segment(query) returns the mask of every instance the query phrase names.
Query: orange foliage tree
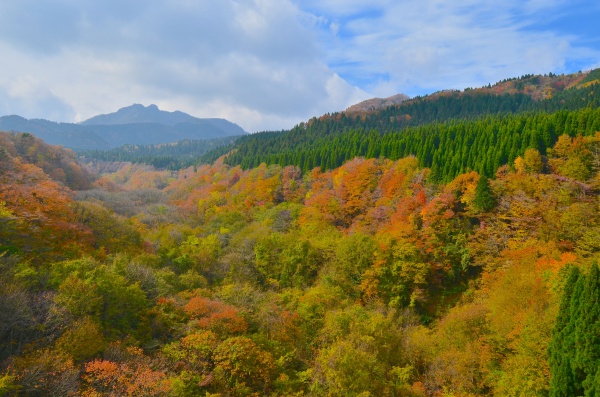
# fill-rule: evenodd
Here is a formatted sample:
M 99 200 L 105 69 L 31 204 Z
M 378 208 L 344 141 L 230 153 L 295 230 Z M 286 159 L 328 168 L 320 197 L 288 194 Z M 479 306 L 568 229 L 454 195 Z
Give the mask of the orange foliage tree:
M 171 385 L 164 372 L 152 369 L 150 360 L 142 353 L 140 349 L 131 347 L 126 349 L 125 354 L 126 362 L 116 362 L 108 360 L 95 360 L 85 364 L 84 373 L 82 377 L 84 381 L 84 396 L 140 396 L 170 396 Z
M 203 329 L 209 329 L 220 335 L 240 333 L 246 331 L 248 326 L 244 318 L 239 315 L 239 311 L 234 307 L 226 304 L 220 301 L 211 300 L 203 297 L 194 297 L 185 305 L 184 309 L 191 319 L 196 320 L 195 325 Z

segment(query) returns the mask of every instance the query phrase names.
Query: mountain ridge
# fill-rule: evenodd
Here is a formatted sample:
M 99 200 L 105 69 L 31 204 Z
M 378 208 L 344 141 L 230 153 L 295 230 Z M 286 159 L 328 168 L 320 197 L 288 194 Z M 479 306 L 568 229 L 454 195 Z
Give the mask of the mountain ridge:
M 333 113 L 333 116 L 339 114 L 354 115 L 358 113 L 369 115 L 391 108 L 402 106 L 406 106 L 419 101 L 435 101 L 442 97 L 461 97 L 485 94 L 500 95 L 524 95 L 537 102 L 546 99 L 550 99 L 554 95 L 570 88 L 585 87 L 600 82 L 600 69 L 594 69 L 583 72 L 557 75 L 552 73 L 543 75 L 539 74 L 527 74 L 519 77 L 507 78 L 492 84 L 474 88 L 468 87 L 461 90 L 457 89 L 446 89 L 437 91 L 427 95 L 411 97 L 401 93 L 384 98 L 375 97 L 350 106 L 343 111 Z M 321 118 L 328 116 L 324 114 Z

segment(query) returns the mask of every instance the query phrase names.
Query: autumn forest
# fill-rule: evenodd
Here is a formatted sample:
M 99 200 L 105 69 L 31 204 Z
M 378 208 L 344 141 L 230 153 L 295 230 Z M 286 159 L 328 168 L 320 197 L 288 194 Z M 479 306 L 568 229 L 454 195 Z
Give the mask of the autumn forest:
M 600 146 L 600 70 L 570 75 L 524 76 L 477 89 L 436 93 L 381 109 L 316 117 L 287 131 L 259 133 L 209 144 L 189 143 L 161 148 L 144 148 L 144 156 L 128 157 L 133 149 L 80 153 L 48 144 L 26 132 L 0 132 L 0 396 L 374 396 L 419 397 L 520 396 L 600 396 Z

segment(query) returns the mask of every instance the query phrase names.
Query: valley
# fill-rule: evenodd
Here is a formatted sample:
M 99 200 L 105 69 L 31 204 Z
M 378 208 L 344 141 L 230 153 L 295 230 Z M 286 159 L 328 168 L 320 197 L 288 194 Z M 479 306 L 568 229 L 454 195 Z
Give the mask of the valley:
M 600 69 L 568 75 L 526 75 L 479 88 L 445 91 L 392 103 L 382 98 L 342 112 L 316 116 L 288 130 L 247 134 L 233 127 L 217 136 L 160 142 L 115 143 L 106 147 L 56 146 L 43 134 L 25 130 L 0 133 L 0 396 L 404 396 L 409 397 L 594 395 L 600 387 L 599 293 L 600 223 Z M 141 105 L 76 127 L 130 125 L 127 111 L 157 109 Z M 176 126 L 190 120 L 175 111 L 168 122 Z M 89 135 L 73 128 L 77 142 Z

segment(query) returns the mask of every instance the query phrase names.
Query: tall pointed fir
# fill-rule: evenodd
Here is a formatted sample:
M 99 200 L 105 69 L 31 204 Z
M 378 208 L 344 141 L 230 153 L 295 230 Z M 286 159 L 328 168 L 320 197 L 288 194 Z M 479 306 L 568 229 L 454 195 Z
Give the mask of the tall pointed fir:
M 581 292 L 582 280 L 583 277 L 578 268 L 572 266 L 569 270 L 568 277 L 563 289 L 562 297 L 556 322 L 552 333 L 552 337 L 548 349 L 549 363 L 551 375 L 550 382 L 550 397 L 565 397 L 581 395 L 581 389 L 575 386 L 576 382 L 573 374 L 575 343 L 573 336 L 574 330 L 574 323 L 571 316 L 579 305 L 577 295 Z
M 475 192 L 475 196 L 473 201 L 473 205 L 475 209 L 481 212 L 486 212 L 492 209 L 495 204 L 495 200 L 491 193 L 488 179 L 485 175 L 481 175 L 477 184 Z
M 576 373 L 580 374 L 583 379 L 582 384 L 584 391 L 586 397 L 596 396 L 600 395 L 600 390 L 596 393 L 595 376 L 598 371 L 600 361 L 600 272 L 596 263 L 594 263 L 587 276 L 583 293 L 582 306 L 580 312 L 580 319 L 576 327 L 576 335 L 575 339 L 577 344 Z
M 549 361 L 551 374 L 550 389 L 550 397 L 566 397 L 577 396 L 594 397 L 600 395 L 600 342 L 600 270 L 595 262 L 587 275 L 583 275 L 575 268 L 571 269 L 568 279 L 565 285 L 557 319 L 549 348 Z

